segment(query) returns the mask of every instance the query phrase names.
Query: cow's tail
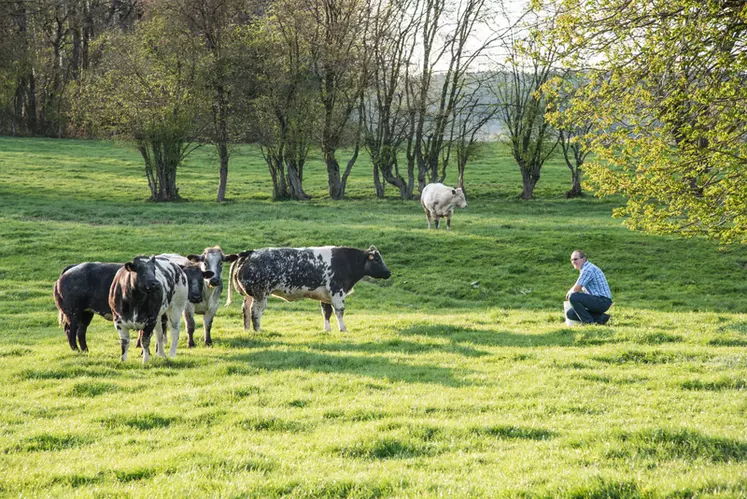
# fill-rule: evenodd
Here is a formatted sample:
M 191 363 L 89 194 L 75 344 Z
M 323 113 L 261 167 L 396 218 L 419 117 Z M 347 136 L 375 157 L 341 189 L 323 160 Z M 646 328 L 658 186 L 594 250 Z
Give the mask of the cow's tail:
M 55 282 L 53 289 L 53 294 L 55 303 L 58 309 L 58 325 L 62 328 L 66 320 L 65 314 L 62 309 L 62 297 L 59 288 L 59 282 Z
M 236 281 L 236 276 L 238 269 L 249 257 L 254 251 L 251 250 L 238 253 L 238 258 L 232 262 L 229 271 L 229 283 L 228 287 L 227 300 L 225 304 L 226 307 L 230 305 L 232 301 L 232 292 L 234 288 L 238 291 L 238 285 Z
M 234 286 L 234 282 L 236 270 L 238 262 L 243 259 L 238 259 L 233 261 L 230 266 L 229 275 L 229 279 L 227 296 L 227 300 L 224 306 L 228 307 L 231 303 L 232 299 L 232 293 Z

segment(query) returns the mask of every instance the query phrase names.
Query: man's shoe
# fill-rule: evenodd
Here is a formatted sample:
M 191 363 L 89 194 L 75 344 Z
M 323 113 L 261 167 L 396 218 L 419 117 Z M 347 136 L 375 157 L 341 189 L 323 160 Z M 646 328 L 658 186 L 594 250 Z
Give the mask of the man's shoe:
M 609 321 L 610 317 L 610 315 L 605 313 L 602 313 L 598 321 L 598 324 L 603 325 L 604 325 Z

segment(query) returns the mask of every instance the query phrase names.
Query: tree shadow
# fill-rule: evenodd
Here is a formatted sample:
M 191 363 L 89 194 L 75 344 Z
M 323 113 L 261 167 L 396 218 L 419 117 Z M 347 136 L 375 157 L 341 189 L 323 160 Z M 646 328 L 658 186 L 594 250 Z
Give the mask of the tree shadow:
M 347 355 L 343 356 L 297 350 L 293 351 L 265 350 L 232 356 L 227 359 L 234 364 L 227 369 L 232 374 L 244 374 L 243 369 L 236 364 L 247 365 L 253 370 L 262 369 L 272 371 L 301 369 L 322 373 L 345 373 L 369 377 L 375 377 L 397 382 L 437 384 L 452 387 L 460 387 L 473 384 L 464 380 L 472 373 L 468 370 L 456 370 L 429 364 L 425 365 L 415 365 L 402 362 L 393 362 L 379 356 Z

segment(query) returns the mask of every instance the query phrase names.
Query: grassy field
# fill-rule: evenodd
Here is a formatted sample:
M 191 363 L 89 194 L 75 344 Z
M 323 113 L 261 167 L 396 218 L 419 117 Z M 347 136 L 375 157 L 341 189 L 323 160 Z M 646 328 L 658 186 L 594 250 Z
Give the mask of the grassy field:
M 216 205 L 217 161 L 209 148 L 198 150 L 179 171 L 177 183 L 187 202 L 166 205 L 146 202 L 149 192 L 136 151 L 100 142 L 0 138 L 0 497 L 599 497 L 747 497 L 747 247 L 720 248 L 705 241 L 649 236 L 629 231 L 610 215 L 616 201 L 563 200 L 570 173 L 560 162 L 547 164 L 533 201 L 519 202 L 520 174 L 505 150 L 493 145 L 467 170 L 468 209 L 456 212 L 452 232 L 429 230 L 418 202 L 374 198 L 369 165 L 360 162 L 349 182 L 349 201 L 331 202 L 326 195 L 326 174 L 318 157 L 306 167 L 305 185 L 313 201 L 272 203 L 269 175 L 258 152 L 249 146 L 235 152 L 230 167 L 227 203 Z M 72 353 L 58 324 L 51 288 L 65 264 L 83 261 L 124 261 L 136 255 L 167 252 L 196 253 L 217 243 L 228 253 L 266 246 L 377 245 L 394 276 L 388 281 L 362 280 L 346 303 L 348 334 L 324 332 L 318 303 L 270 300 L 259 333 L 243 332 L 239 302 L 220 310 L 213 326 L 214 347 L 187 350 L 184 329 L 176 359 L 156 359 L 144 368 L 135 353 L 126 363 L 119 362 L 119 340 L 112 324 L 97 316 L 88 331 L 89 354 Z M 562 299 L 577 275 L 567 260 L 575 248 L 582 248 L 608 275 L 615 301 L 609 326 L 567 328 L 562 319 Z

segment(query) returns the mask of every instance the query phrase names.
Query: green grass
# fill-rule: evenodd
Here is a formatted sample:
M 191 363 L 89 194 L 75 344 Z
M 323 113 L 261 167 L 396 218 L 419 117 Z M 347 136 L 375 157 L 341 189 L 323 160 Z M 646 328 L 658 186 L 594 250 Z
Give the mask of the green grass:
M 197 151 L 179 172 L 177 182 L 187 202 L 167 205 L 145 202 L 149 194 L 137 152 L 102 142 L 0 138 L 0 497 L 428 497 L 637 498 L 746 497 L 747 493 L 747 301 L 747 248 L 631 233 L 609 215 L 619 200 L 563 200 L 570 173 L 559 160 L 546 166 L 534 201 L 519 202 L 520 174 L 504 149 L 493 145 L 467 170 L 468 209 L 456 212 L 452 231 L 428 231 L 419 203 L 399 201 L 391 188 L 386 200 L 374 200 L 369 168 L 361 161 L 349 181 L 349 201 L 329 201 L 323 164 L 315 157 L 306 168 L 305 185 L 313 201 L 272 203 L 269 175 L 255 148 L 235 150 L 230 167 L 227 203 L 216 205 L 217 161 L 209 147 Z M 218 243 L 228 252 L 266 246 L 344 245 L 379 248 L 394 277 L 387 281 L 363 280 L 347 300 L 346 323 L 351 333 L 324 332 L 318 303 L 269 301 L 260 333 L 243 332 L 239 303 L 220 309 L 213 328 L 214 348 L 187 349 L 184 331 L 176 359 L 119 362 L 119 341 L 112 324 L 96 316 L 88 332 L 89 355 L 72 353 L 57 322 L 51 287 L 64 265 L 81 261 L 123 261 L 135 255 L 166 252 L 195 253 Z M 616 301 L 608 327 L 567 328 L 562 321 L 562 299 L 577 275 L 567 260 L 574 248 L 581 248 L 607 273 Z

